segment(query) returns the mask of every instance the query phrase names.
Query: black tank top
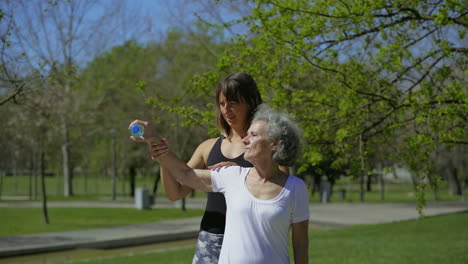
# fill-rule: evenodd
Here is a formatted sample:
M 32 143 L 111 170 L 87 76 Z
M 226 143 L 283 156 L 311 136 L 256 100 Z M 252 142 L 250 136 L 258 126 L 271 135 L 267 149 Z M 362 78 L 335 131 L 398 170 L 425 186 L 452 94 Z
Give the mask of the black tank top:
M 224 234 L 225 227 L 226 209 L 226 204 L 224 195 L 221 193 L 211 192 L 207 192 L 207 202 L 206 207 L 201 223 L 200 229 L 211 233 L 218 234 Z M 230 159 L 224 156 L 221 151 L 221 144 L 224 138 L 223 136 L 220 136 L 212 148 L 206 163 L 208 167 L 209 166 L 214 165 L 220 162 L 224 162 L 228 161 L 233 162 L 237 164 L 242 167 L 253 167 L 253 165 L 249 162 L 244 159 L 243 154 L 233 159 Z

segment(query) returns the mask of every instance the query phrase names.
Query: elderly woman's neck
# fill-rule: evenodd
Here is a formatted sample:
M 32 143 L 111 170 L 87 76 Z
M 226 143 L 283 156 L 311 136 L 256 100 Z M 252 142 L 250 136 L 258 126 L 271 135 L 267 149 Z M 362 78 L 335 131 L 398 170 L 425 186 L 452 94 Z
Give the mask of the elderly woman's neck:
M 272 179 L 285 176 L 287 174 L 279 169 L 279 167 L 277 163 L 271 160 L 268 161 L 259 162 L 255 162 L 254 166 L 258 174 L 263 180 L 268 181 L 272 180 Z

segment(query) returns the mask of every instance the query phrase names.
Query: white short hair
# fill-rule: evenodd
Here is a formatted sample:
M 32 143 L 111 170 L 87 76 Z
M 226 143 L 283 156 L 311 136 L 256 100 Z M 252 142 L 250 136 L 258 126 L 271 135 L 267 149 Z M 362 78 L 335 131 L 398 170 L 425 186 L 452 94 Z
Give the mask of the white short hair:
M 272 157 L 274 161 L 283 166 L 293 166 L 300 155 L 301 147 L 300 129 L 284 114 L 278 112 L 264 104 L 258 106 L 255 114 L 253 118 L 252 123 L 256 121 L 266 121 L 267 123 L 266 129 L 268 138 L 273 141 L 279 141 L 277 148 Z

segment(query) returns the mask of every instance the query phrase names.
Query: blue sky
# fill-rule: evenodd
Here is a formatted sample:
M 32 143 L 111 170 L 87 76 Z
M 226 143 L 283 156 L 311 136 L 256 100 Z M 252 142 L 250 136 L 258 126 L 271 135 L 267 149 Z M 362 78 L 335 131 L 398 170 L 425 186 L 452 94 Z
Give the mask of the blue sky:
M 8 50 L 11 62 L 19 66 L 24 60 L 24 63 L 18 71 L 24 71 L 31 66 L 31 62 L 35 63 L 34 68 L 39 69 L 42 61 L 63 61 L 67 53 L 82 62 L 89 61 L 95 56 L 113 47 L 131 39 L 136 40 L 141 43 L 164 40 L 167 30 L 172 27 L 176 27 L 189 30 L 196 19 L 195 12 L 206 19 L 227 20 L 236 16 L 236 12 L 232 12 L 225 6 L 231 4 L 231 1 L 225 1 L 221 3 L 222 7 L 213 0 L 74 0 L 70 3 L 64 0 L 56 0 L 60 5 L 54 6 L 47 3 L 50 1 L 40 0 L 16 0 L 14 1 L 0 1 L 0 8 L 8 14 L 12 14 L 17 26 L 9 37 L 12 44 Z M 69 47 L 63 44 L 67 30 L 71 3 L 76 5 L 76 15 L 83 14 L 83 22 L 75 22 L 75 29 L 73 33 L 73 44 Z M 9 19 L 2 19 L 0 26 L 1 35 L 5 30 Z M 61 35 L 59 28 L 64 29 L 65 33 Z M 26 57 L 19 56 L 26 53 Z
M 218 18 L 226 21 L 239 16 L 227 9 L 227 5 L 231 4 L 231 1 L 225 1 L 220 3 L 213 0 L 96 0 L 104 4 L 115 3 L 122 3 L 127 7 L 126 14 L 131 17 L 123 18 L 128 21 L 141 19 L 144 27 L 148 27 L 148 34 L 137 36 L 139 40 L 146 41 L 156 40 L 166 33 L 168 29 L 172 27 L 185 28 L 192 26 L 196 19 L 195 13 L 208 20 L 218 22 Z M 91 10 L 91 14 L 100 12 L 97 10 Z M 134 14 L 141 17 L 134 17 Z M 210 12 L 215 12 L 215 14 Z

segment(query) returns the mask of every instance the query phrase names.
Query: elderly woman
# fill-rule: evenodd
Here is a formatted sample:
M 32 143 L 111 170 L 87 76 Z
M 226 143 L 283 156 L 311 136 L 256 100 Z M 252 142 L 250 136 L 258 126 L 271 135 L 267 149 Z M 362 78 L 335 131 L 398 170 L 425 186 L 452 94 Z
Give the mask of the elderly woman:
M 288 248 L 289 229 L 292 228 L 292 243 L 295 263 L 308 263 L 308 227 L 309 211 L 307 189 L 305 184 L 302 180 L 279 169 L 279 165 L 292 166 L 299 155 L 300 139 L 297 127 L 286 117 L 265 106 L 261 106 L 255 115 L 246 136 L 243 140 L 245 147 L 244 158 L 255 166 L 251 168 L 245 168 L 236 166 L 219 168 L 214 170 L 204 170 L 192 169 L 170 151 L 165 155 L 161 155 L 161 149 L 166 149 L 164 144 L 159 142 L 147 122 L 136 120 L 131 125 L 138 123 L 145 127 L 146 138 L 132 138 L 133 140 L 146 142 L 150 144 L 153 160 L 156 156 L 161 164 L 165 166 L 178 181 L 187 186 L 207 192 L 222 192 L 225 196 L 227 208 L 225 236 L 220 255 L 219 263 L 289 263 Z

